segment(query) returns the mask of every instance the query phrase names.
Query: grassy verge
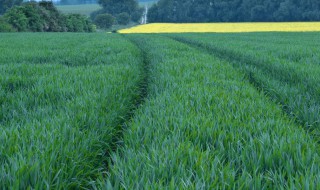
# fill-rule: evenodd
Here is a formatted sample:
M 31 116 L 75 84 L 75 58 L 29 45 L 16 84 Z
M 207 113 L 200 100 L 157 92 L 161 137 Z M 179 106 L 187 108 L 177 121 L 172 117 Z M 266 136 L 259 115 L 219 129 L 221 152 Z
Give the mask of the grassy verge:
M 127 36 L 146 52 L 150 62 L 150 80 L 148 88 L 148 99 L 145 103 L 137 112 L 135 117 L 129 124 L 129 129 L 124 135 L 124 146 L 121 152 L 113 156 L 113 164 L 110 181 L 105 186 L 126 189 L 285 189 L 318 188 L 320 169 L 317 145 L 304 130 L 289 119 L 282 111 L 280 107 L 267 99 L 263 93 L 259 93 L 247 80 L 244 74 L 238 70 L 234 69 L 230 63 L 220 60 L 198 50 L 170 39 L 153 35 L 129 35 Z
M 108 156 L 117 144 L 118 137 L 122 129 L 122 124 L 134 107 L 140 95 L 139 85 L 143 79 L 142 70 L 142 59 L 140 51 L 133 45 L 119 35 L 93 34 L 25 34 L 2 34 L 0 48 L 3 53 L 0 57 L 0 162 L 0 184 L 1 188 L 24 189 L 75 189 L 99 187 L 99 181 L 106 177 Z

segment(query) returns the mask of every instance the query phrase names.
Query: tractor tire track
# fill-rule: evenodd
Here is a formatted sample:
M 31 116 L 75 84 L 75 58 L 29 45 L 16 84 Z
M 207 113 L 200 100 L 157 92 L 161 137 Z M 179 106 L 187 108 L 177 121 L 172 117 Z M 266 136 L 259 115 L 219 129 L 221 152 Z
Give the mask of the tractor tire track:
M 277 89 L 273 89 L 269 87 L 263 81 L 259 80 L 256 73 L 248 69 L 249 68 L 256 67 L 252 70 L 262 70 L 266 67 L 258 68 L 253 62 L 254 60 L 248 61 L 243 63 L 244 60 L 236 55 L 230 51 L 225 50 L 214 47 L 210 47 L 200 43 L 175 36 L 166 36 L 172 39 L 198 49 L 216 57 L 229 63 L 235 68 L 241 70 L 245 75 L 247 80 L 260 92 L 264 94 L 267 98 L 281 106 L 281 108 L 285 114 L 292 118 L 294 122 L 302 127 L 316 142 L 320 143 L 320 136 L 319 123 L 315 122 L 311 122 L 302 117 L 297 114 L 294 107 L 287 103 L 281 98 L 281 94 L 277 92 Z M 281 76 L 277 76 L 271 71 L 272 69 L 268 68 L 266 72 L 270 71 L 272 73 L 271 76 L 266 76 L 266 78 L 270 78 L 276 81 L 287 83 L 291 86 L 297 85 L 295 83 L 291 83 L 285 79 L 281 78 Z M 320 106 L 318 99 L 315 97 L 311 96 L 311 100 L 307 103 L 313 104 L 312 103 Z M 314 91 L 313 87 L 311 90 Z

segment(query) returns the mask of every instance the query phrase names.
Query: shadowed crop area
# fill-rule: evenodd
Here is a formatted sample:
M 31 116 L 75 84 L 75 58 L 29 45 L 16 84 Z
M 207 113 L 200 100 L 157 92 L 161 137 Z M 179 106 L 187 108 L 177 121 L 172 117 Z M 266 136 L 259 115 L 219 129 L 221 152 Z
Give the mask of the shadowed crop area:
M 127 29 L 120 30 L 119 33 L 206 33 L 210 32 L 219 33 L 232 33 L 255 32 L 301 32 L 320 31 L 320 22 L 287 22 L 271 23 L 265 22 L 263 23 L 180 23 L 156 23 L 141 25 Z

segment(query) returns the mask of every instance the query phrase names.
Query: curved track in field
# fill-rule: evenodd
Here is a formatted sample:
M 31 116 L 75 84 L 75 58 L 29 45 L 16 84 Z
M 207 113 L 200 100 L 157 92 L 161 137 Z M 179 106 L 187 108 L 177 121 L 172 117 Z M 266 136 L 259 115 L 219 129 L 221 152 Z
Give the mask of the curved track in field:
M 137 111 L 124 134 L 124 145 L 119 152 L 112 156 L 113 164 L 110 169 L 111 174 L 106 184 L 116 189 L 242 189 L 266 189 L 299 188 L 310 185 L 311 189 L 319 187 L 320 165 L 319 147 L 315 140 L 283 112 L 282 107 L 272 101 L 256 87 L 243 70 L 235 67 L 228 60 L 222 59 L 192 45 L 176 41 L 165 36 L 135 34 L 126 36 L 142 49 L 149 59 L 149 70 L 148 99 Z
M 289 60 L 289 56 L 280 59 L 272 58 L 276 60 L 261 59 L 247 54 L 244 49 L 241 55 L 235 49 L 216 46 L 213 46 L 215 40 L 219 40 L 219 37 L 216 38 L 212 37 L 213 42 L 207 41 L 197 41 L 196 39 L 176 35 L 170 36 L 169 37 L 175 40 L 189 45 L 228 62 L 238 69 L 245 73 L 249 81 L 260 91 L 273 101 L 280 105 L 285 113 L 290 117 L 294 119 L 297 124 L 302 125 L 307 132 L 312 135 L 314 139 L 320 143 L 320 104 L 319 83 L 320 79 L 314 75 L 310 73 L 313 70 L 319 69 L 319 65 L 310 63 L 310 66 L 303 66 L 303 63 L 299 63 L 299 60 L 286 67 L 283 67 L 284 63 L 279 62 L 294 62 Z M 277 61 L 280 63 L 272 63 Z M 288 41 L 286 46 L 289 46 Z M 285 47 L 286 44 L 282 45 Z

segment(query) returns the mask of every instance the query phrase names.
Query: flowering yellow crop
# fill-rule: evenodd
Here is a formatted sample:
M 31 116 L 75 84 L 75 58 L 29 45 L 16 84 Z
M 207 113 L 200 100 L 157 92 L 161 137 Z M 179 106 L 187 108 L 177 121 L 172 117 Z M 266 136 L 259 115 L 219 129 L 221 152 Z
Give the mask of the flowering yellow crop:
M 280 23 L 191 23 L 183 24 L 161 23 L 156 23 L 136 26 L 128 29 L 124 29 L 119 31 L 121 33 L 179 33 L 198 32 L 196 33 L 205 32 L 215 32 L 219 33 L 238 32 L 236 33 L 243 32 L 270 32 L 274 31 L 289 32 L 299 32 L 316 31 L 320 31 L 320 22 L 284 22 Z

